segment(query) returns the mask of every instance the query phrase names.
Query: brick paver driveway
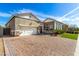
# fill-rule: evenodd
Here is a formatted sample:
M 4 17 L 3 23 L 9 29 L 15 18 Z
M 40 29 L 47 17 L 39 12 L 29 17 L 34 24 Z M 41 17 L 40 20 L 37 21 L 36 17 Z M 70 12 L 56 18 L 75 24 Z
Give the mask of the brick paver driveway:
M 55 37 L 47 35 L 34 35 L 30 36 L 18 37 L 4 37 L 3 40 L 4 38 L 5 48 L 6 55 L 11 55 L 18 56 L 22 55 L 20 56 L 28 56 L 26 55 L 31 56 L 49 56 L 47 55 L 51 56 L 49 55 L 55 56 L 59 56 L 59 55 L 63 56 L 67 56 L 74 55 L 75 48 L 76 44 L 76 40 L 73 40 L 59 37 Z

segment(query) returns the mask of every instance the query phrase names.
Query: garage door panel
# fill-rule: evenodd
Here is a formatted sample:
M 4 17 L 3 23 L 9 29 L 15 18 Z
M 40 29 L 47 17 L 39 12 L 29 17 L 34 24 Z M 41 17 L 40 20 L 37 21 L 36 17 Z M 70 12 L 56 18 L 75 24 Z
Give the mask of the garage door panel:
M 37 34 L 37 29 L 36 28 L 32 28 L 30 29 L 22 30 L 22 34 L 21 32 L 20 36 L 28 35 Z

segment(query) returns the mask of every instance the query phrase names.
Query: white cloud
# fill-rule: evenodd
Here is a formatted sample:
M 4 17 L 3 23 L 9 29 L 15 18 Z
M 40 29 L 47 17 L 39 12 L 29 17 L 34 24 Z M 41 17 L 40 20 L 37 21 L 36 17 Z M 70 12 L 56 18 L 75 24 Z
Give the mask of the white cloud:
M 62 18 L 61 16 L 57 16 L 49 15 L 42 13 L 38 12 L 28 9 L 22 8 L 24 9 L 19 10 L 15 10 L 10 12 L 12 14 L 20 13 L 18 14 L 23 13 L 32 13 L 38 17 L 39 19 L 43 21 L 44 20 L 49 17 L 57 20 L 68 24 L 75 24 L 79 26 L 79 17 L 75 16 L 73 19 L 72 16 L 74 16 L 74 15 L 67 17 Z
M 64 17 L 63 22 L 68 24 L 71 25 L 73 24 L 74 26 L 74 24 L 78 26 L 79 28 L 79 17 L 76 17 L 72 18 L 65 18 Z
M 43 13 L 38 12 L 28 9 L 22 8 L 24 9 L 19 10 L 15 10 L 10 12 L 11 14 L 15 14 L 18 13 L 16 14 L 25 13 L 32 13 L 37 16 L 40 20 L 44 20 L 49 17 L 49 18 L 53 18 L 56 19 L 60 17 L 56 16 L 56 17 L 52 15 L 48 15 Z
M 0 17 L 10 17 L 11 15 L 12 14 L 1 12 L 0 13 Z

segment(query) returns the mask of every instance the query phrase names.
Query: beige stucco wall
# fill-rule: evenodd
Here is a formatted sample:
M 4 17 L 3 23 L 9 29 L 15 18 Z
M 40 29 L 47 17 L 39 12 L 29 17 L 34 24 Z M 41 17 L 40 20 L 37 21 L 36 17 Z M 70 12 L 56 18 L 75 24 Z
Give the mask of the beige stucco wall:
M 11 29 L 11 34 L 14 35 L 19 35 L 21 30 L 23 30 L 30 27 L 37 28 L 41 25 L 37 22 L 38 20 L 38 19 L 32 15 L 22 14 L 24 15 L 20 15 L 16 16 L 13 18 L 12 19 L 6 26 L 6 27 Z M 29 18 L 25 18 L 27 19 L 23 18 L 26 16 L 27 17 L 31 17 Z M 23 27 L 24 26 L 24 28 L 20 28 Z M 14 31 L 14 32 L 13 33 L 13 31 Z
M 0 27 L 0 36 L 3 36 L 3 29 L 4 28 Z
M 15 28 L 16 30 L 20 30 L 21 28 L 20 29 L 21 25 L 27 27 L 27 28 L 32 27 L 39 27 L 40 24 L 35 21 L 33 21 L 29 19 L 30 20 L 19 18 L 15 18 Z
M 15 28 L 16 32 L 15 35 L 18 35 L 22 33 L 19 33 L 23 30 L 25 30 L 29 28 L 33 28 L 32 27 L 37 29 L 40 25 L 39 23 L 33 20 L 20 18 L 18 17 L 16 17 L 15 20 Z
M 24 14 L 17 15 L 20 17 L 29 19 L 34 20 L 36 20 L 37 22 L 37 20 L 36 16 L 35 16 L 31 14 L 26 13 Z

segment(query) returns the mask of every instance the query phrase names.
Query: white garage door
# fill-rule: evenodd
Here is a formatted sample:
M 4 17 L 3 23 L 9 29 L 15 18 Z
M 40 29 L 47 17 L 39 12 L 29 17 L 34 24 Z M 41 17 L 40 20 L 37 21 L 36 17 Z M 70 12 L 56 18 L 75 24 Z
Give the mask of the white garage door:
M 35 28 L 29 28 L 31 29 L 22 30 L 20 36 L 28 35 L 37 34 L 37 29 Z

